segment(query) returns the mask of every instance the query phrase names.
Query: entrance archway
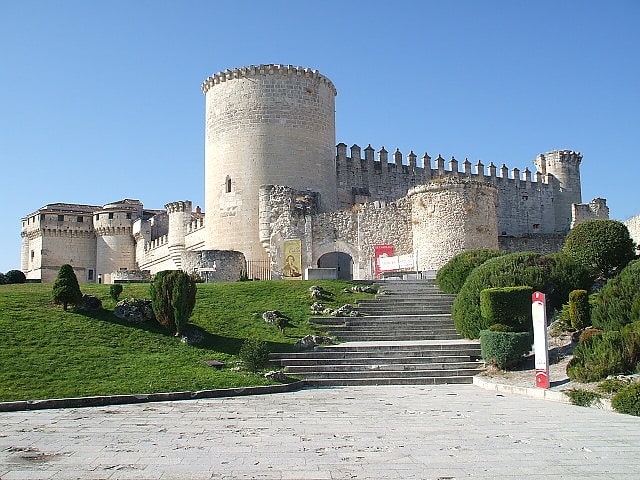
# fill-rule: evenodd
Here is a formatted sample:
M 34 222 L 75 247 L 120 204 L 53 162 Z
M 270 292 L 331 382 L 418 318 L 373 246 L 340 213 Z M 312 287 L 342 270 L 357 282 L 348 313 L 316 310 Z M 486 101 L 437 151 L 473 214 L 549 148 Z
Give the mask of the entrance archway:
M 323 255 L 317 260 L 318 268 L 337 268 L 338 279 L 345 280 L 351 280 L 353 276 L 353 262 L 352 258 L 349 254 L 341 252 L 331 252 Z

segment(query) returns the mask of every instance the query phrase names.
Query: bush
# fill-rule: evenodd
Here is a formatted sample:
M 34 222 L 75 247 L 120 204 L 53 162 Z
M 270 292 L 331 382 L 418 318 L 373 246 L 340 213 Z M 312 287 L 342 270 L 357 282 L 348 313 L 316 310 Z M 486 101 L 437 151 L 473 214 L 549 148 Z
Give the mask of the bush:
M 514 332 L 515 330 L 513 326 L 497 323 L 492 325 L 487 329 L 494 332 Z
M 186 326 L 195 306 L 196 298 L 196 284 L 193 278 L 181 270 L 159 271 L 150 285 L 150 294 L 154 313 L 157 320 L 168 332 L 177 336 L 181 334 Z
M 567 365 L 567 373 L 570 379 L 582 382 L 591 382 L 603 380 L 608 376 L 628 373 L 635 368 L 636 359 L 632 357 L 633 353 L 628 348 L 621 332 L 605 332 L 600 335 L 593 335 L 577 345 L 574 350 L 573 357 Z
M 24 273 L 20 270 L 11 270 L 7 272 L 6 272 L 5 276 L 6 280 L 6 283 L 13 284 L 19 284 L 26 283 L 26 277 Z
M 627 228 L 623 223 L 615 220 L 596 219 L 583 222 L 575 226 L 568 234 L 563 248 L 563 252 L 592 271 L 595 277 L 603 279 L 610 278 L 626 266 L 629 262 L 635 258 L 635 246 Z
M 78 305 L 82 299 L 82 295 L 77 278 L 71 265 L 65 264 L 60 267 L 57 277 L 53 285 L 53 299 L 56 304 L 62 304 L 65 311 L 68 305 Z
M 609 378 L 604 380 L 598 384 L 598 389 L 604 393 L 613 394 L 620 392 L 624 388 L 630 384 L 626 381 L 615 378 Z
M 245 368 L 251 372 L 256 372 L 262 369 L 266 365 L 269 358 L 269 349 L 267 343 L 264 341 L 256 339 L 246 339 L 242 345 L 239 352 L 239 356 Z
M 595 405 L 601 405 L 601 401 L 602 397 L 599 393 L 587 390 L 581 389 L 570 389 L 566 390 L 563 390 L 563 393 L 568 396 L 571 404 L 579 406 L 588 407 Z
M 618 412 L 636 416 L 640 416 L 640 382 L 633 382 L 619 391 L 618 393 L 614 395 L 611 401 L 612 408 Z
M 480 309 L 483 320 L 490 325 L 497 324 L 509 325 L 515 331 L 522 332 L 532 330 L 532 321 L 531 302 L 533 291 L 532 287 L 524 286 L 517 287 L 498 287 L 485 289 L 480 292 Z
M 114 284 L 110 285 L 110 295 L 112 299 L 116 302 L 118 302 L 119 297 L 123 290 L 123 286 L 120 284 Z
M 0 273 L 0 285 L 7 284 L 9 283 L 7 278 L 5 274 L 4 273 Z
M 587 329 L 586 329 L 581 333 L 579 338 L 579 342 L 584 342 L 588 340 L 590 338 L 595 335 L 600 335 L 604 332 L 602 330 L 594 328 L 589 328 Z
M 640 259 L 628 264 L 617 277 L 610 279 L 595 297 L 595 303 L 591 315 L 591 322 L 593 326 L 605 330 L 617 330 L 634 321 L 640 319 Z
M 436 279 L 436 284 L 444 293 L 455 294 L 459 293 L 466 279 L 473 269 L 482 264 L 488 259 L 504 255 L 505 253 L 497 250 L 483 249 L 476 249 L 463 252 L 455 256 L 450 260 L 437 272 Z
M 590 325 L 590 313 L 589 296 L 587 290 L 573 290 L 569 295 L 569 316 L 572 328 L 576 330 L 581 330 Z
M 489 330 L 484 330 L 480 331 L 481 351 L 482 358 L 487 362 L 494 365 L 501 369 L 507 369 L 519 363 L 523 356 L 531 351 L 531 336 L 529 332 L 496 332 Z
M 457 332 L 467 338 L 478 338 L 480 331 L 486 329 L 490 326 L 482 317 L 480 309 L 480 292 L 486 288 L 497 287 L 510 287 L 526 285 L 547 295 L 547 305 L 549 309 L 567 302 L 570 291 L 577 288 L 587 288 L 590 282 L 588 272 L 582 267 L 561 254 L 545 256 L 532 252 L 519 252 L 490 259 L 472 271 L 453 303 L 452 316 Z

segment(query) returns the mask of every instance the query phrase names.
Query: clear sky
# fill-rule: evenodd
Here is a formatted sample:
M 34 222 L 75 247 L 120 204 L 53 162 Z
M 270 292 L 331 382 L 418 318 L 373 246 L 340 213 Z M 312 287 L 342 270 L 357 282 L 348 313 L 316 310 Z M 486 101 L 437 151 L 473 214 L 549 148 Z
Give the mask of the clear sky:
M 199 86 L 211 74 L 230 68 L 266 63 L 289 64 L 317 69 L 333 81 L 339 93 L 336 102 L 337 142 L 394 150 L 460 159 L 532 170 L 535 155 L 555 149 L 579 150 L 584 155 L 581 172 L 583 202 L 599 196 L 607 199 L 612 218 L 623 220 L 640 213 L 640 197 L 637 177 L 640 148 L 640 2 L 636 0 L 376 1 L 372 0 L 166 1 L 162 0 L 58 1 L 0 0 L 0 272 L 20 267 L 20 219 L 48 203 L 62 202 L 100 205 L 125 198 L 140 199 L 147 208 L 161 208 L 170 201 L 187 200 L 204 207 L 204 97 Z

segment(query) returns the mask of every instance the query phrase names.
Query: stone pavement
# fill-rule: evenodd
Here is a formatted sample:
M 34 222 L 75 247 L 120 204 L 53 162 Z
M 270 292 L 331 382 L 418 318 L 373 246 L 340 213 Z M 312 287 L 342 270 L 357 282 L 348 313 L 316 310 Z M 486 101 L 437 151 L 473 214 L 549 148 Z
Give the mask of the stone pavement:
M 549 479 L 640 479 L 640 418 L 548 401 L 492 392 L 470 385 L 439 386 L 393 386 L 326 388 L 268 395 L 100 407 L 0 413 L 0 479 L 239 479 L 246 478 L 291 479 L 460 479 L 464 478 Z

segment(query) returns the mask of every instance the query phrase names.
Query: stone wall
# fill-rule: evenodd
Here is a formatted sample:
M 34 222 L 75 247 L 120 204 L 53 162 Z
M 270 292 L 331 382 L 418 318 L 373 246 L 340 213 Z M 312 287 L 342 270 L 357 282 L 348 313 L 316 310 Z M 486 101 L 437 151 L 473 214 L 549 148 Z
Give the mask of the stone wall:
M 206 250 L 201 251 L 187 252 L 182 253 L 182 266 L 183 270 L 189 273 L 198 273 L 203 280 L 208 283 L 215 282 L 231 282 L 240 280 L 242 274 L 246 267 L 244 254 L 236 251 Z
M 532 235 L 521 237 L 498 236 L 498 248 L 509 253 L 525 251 L 533 251 L 545 255 L 553 253 L 561 252 L 563 247 L 566 236 L 562 234 L 549 234 L 545 235 Z
M 640 214 L 630 218 L 623 223 L 626 225 L 633 240 L 637 245 L 640 245 Z
M 588 220 L 597 219 L 609 219 L 609 209 L 606 204 L 606 200 L 601 198 L 596 198 L 587 204 L 575 203 L 572 206 L 572 216 L 571 229 L 578 224 Z

